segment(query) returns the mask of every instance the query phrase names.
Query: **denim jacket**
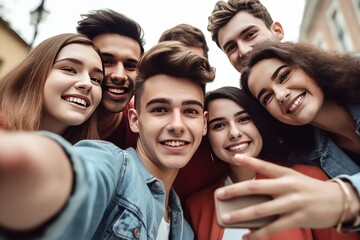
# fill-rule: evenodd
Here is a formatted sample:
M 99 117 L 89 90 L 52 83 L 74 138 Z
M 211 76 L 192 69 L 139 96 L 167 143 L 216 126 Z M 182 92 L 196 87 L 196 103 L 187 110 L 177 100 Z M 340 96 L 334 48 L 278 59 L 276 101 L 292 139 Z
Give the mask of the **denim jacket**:
M 130 148 L 125 151 L 106 141 L 84 140 L 72 146 L 60 137 L 53 134 L 44 132 L 43 134 L 56 140 L 64 149 L 72 163 L 75 178 L 73 192 L 67 204 L 54 221 L 47 226 L 40 239 L 75 239 L 79 240 L 100 239 L 132 239 L 155 240 L 157 235 L 161 220 L 163 218 L 165 193 L 163 183 L 149 173 L 139 158 L 135 150 Z M 193 239 L 194 236 L 189 224 L 184 220 L 179 198 L 172 189 L 169 198 L 169 205 L 171 209 L 170 218 L 170 239 Z
M 359 165 L 360 159 L 357 159 L 357 163 L 353 160 L 340 148 L 332 141 L 327 132 L 318 128 L 315 128 L 315 135 L 316 145 L 315 150 L 311 155 L 310 153 L 309 159 L 313 160 L 317 159 L 320 163 L 321 168 L 331 177 L 345 176 L 354 186 L 358 192 L 360 197 L 360 167 Z M 360 105 L 352 105 L 348 104 L 347 107 L 351 114 L 355 122 L 356 126 L 356 134 L 360 136 Z

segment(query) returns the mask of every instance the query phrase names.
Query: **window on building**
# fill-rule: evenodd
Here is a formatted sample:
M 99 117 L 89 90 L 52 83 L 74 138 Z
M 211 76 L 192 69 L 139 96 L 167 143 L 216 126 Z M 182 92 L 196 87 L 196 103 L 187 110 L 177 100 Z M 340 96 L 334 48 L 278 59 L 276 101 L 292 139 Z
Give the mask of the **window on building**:
M 355 13 L 357 17 L 358 22 L 360 25 L 360 0 L 352 0 L 352 1 L 354 8 Z
M 338 49 L 346 52 L 351 52 L 352 50 L 352 42 L 347 32 L 347 30 L 346 23 L 342 14 L 338 7 L 333 7 L 330 16 L 332 25 L 334 32 L 335 38 L 338 43 L 338 44 L 341 49 Z

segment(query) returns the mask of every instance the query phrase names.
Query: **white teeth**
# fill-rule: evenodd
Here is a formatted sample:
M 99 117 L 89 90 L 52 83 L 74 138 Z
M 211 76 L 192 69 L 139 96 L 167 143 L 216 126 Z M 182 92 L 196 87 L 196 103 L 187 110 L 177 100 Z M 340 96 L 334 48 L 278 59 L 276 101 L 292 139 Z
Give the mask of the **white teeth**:
M 65 100 L 69 102 L 73 102 L 84 106 L 86 107 L 87 105 L 86 101 L 83 99 L 76 97 L 66 97 Z
M 229 148 L 231 150 L 239 150 L 243 149 L 249 145 L 249 143 L 242 143 L 242 144 L 234 146 Z
M 112 93 L 119 94 L 121 94 L 125 92 L 124 89 L 110 88 L 108 88 L 108 91 Z
M 297 98 L 297 99 L 292 105 L 289 109 L 289 112 L 293 111 L 300 102 L 304 97 L 304 95 L 302 95 Z
M 167 141 L 166 140 L 165 145 L 169 146 L 178 147 L 176 146 L 181 146 L 185 145 L 185 142 L 181 141 Z

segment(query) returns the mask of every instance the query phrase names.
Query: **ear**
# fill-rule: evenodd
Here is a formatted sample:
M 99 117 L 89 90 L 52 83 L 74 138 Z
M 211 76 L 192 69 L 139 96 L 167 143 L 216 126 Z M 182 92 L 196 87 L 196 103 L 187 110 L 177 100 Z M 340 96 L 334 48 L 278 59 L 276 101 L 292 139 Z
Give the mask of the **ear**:
M 208 112 L 206 111 L 204 111 L 204 118 L 203 116 L 204 120 L 204 124 L 203 135 L 204 137 L 207 133 L 207 128 L 208 116 Z
M 131 130 L 135 133 L 139 133 L 138 113 L 137 112 L 134 108 L 130 108 L 128 114 L 128 118 Z
M 284 31 L 282 25 L 278 22 L 273 22 L 273 23 L 270 28 L 273 33 L 280 42 L 284 37 Z

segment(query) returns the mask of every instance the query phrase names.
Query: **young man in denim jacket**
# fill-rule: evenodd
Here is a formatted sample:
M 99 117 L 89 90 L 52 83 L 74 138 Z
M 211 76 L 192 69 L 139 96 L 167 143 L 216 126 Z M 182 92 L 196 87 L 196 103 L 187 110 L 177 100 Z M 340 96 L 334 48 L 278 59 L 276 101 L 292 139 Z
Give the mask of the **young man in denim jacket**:
M 129 120 L 132 130 L 139 133 L 136 150 L 131 148 L 123 150 L 108 142 L 91 140 L 84 140 L 72 146 L 60 137 L 46 132 L 39 133 L 0 133 L 0 227 L 0 239 L 15 234 L 15 238 L 19 238 L 21 231 L 26 238 L 55 239 L 143 239 L 161 239 L 193 239 L 193 233 L 188 224 L 184 221 L 179 199 L 171 187 L 179 169 L 186 165 L 199 145 L 202 137 L 206 132 L 206 113 L 203 108 L 204 104 L 205 84 L 212 81 L 215 73 L 206 60 L 185 48 L 182 44 L 170 41 L 158 44 L 147 52 L 139 63 L 138 70 L 138 77 L 135 84 L 135 108 L 129 111 Z

